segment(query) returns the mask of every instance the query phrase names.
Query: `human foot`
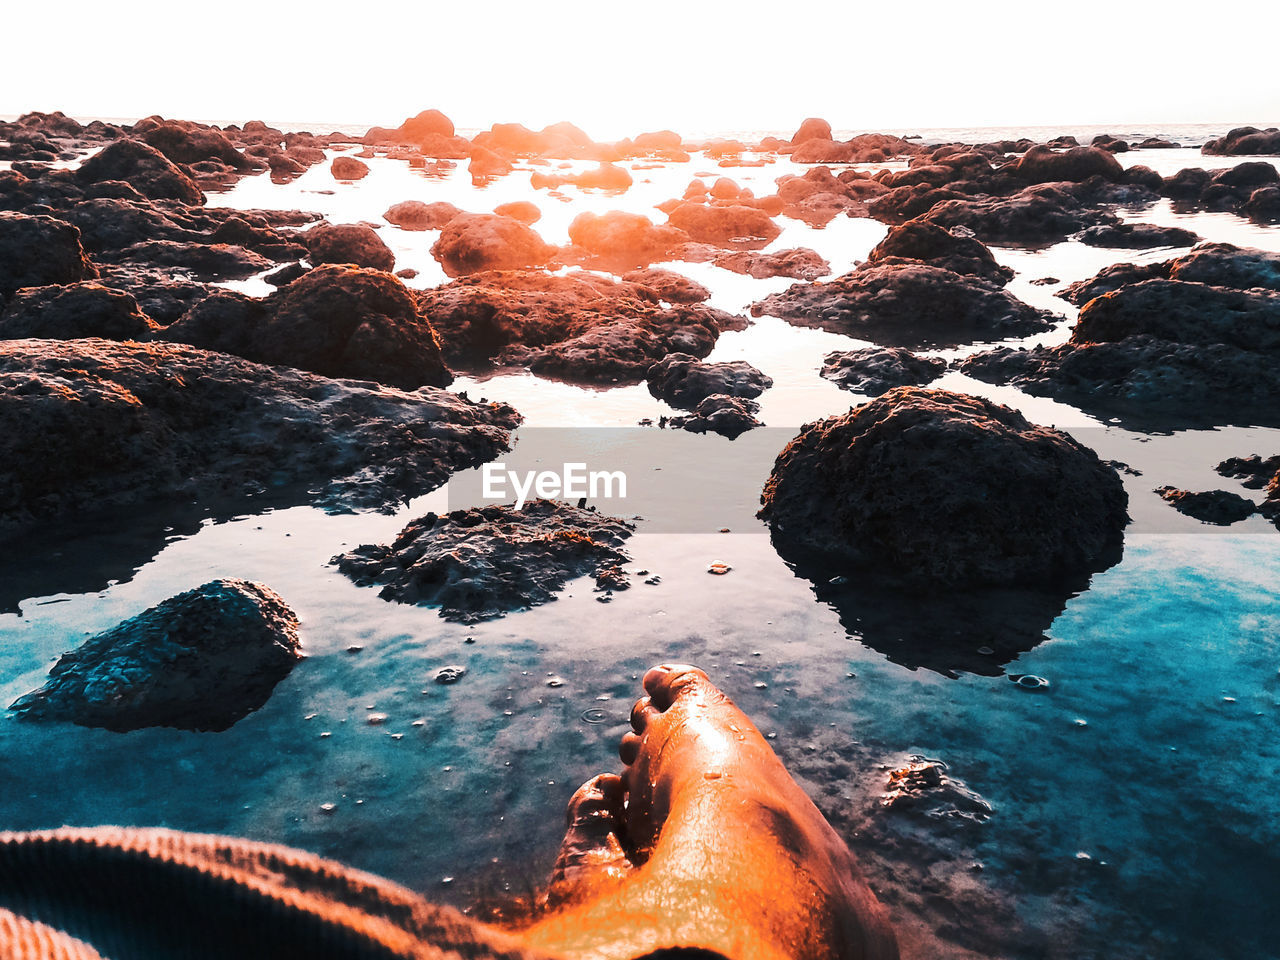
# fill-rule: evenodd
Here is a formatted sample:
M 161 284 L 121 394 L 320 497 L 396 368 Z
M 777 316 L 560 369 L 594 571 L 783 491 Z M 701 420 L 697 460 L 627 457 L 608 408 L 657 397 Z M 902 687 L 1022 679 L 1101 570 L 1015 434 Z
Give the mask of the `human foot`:
M 631 958 L 662 947 L 700 947 L 739 960 L 814 960 L 897 957 L 896 943 L 883 910 L 861 876 L 847 847 L 791 777 L 750 720 L 695 667 L 663 664 L 644 677 L 645 693 L 632 710 L 633 731 L 623 738 L 619 751 L 626 768 L 621 778 L 599 776 L 579 790 L 569 807 L 570 827 L 558 859 L 549 896 L 552 912 L 525 932 L 529 943 L 570 957 Z

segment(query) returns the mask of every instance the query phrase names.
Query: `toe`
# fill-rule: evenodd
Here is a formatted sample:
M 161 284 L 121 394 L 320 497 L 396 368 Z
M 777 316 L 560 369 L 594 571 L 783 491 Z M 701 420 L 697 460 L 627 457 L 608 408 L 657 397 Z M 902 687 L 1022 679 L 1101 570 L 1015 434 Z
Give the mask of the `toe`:
M 661 664 L 650 669 L 643 678 L 643 684 L 653 706 L 660 710 L 667 710 L 682 691 L 704 684 L 711 687 L 711 682 L 705 673 L 697 667 L 685 664 Z
M 598 825 L 608 830 L 613 819 L 622 809 L 624 790 L 622 779 L 615 774 L 601 774 L 583 784 L 569 801 L 566 812 L 567 824 L 571 830 L 583 830 Z
M 641 744 L 641 737 L 634 733 L 629 732 L 622 737 L 619 748 L 619 754 L 620 758 L 625 765 L 629 766 L 633 764 L 639 756 Z
M 633 729 L 636 733 L 643 733 L 651 720 L 659 712 L 657 708 L 653 706 L 649 697 L 642 697 L 635 702 L 630 715 L 630 722 Z

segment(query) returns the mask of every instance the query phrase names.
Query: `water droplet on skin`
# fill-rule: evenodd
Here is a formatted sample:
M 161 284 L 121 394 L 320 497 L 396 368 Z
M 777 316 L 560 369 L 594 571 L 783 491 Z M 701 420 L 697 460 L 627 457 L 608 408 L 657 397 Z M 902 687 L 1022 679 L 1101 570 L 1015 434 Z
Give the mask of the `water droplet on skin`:
M 703 776 L 705 780 L 712 781 L 720 779 L 722 776 L 722 772 L 717 770 L 709 770 L 704 772 Z
M 589 708 L 581 713 L 581 719 L 585 722 L 593 724 L 604 723 L 608 718 L 608 714 L 603 710 L 599 708 Z
M 387 719 L 386 714 L 374 713 L 368 716 L 367 721 L 369 725 L 382 725 Z
M 995 651 L 989 646 L 984 646 L 977 648 L 977 653 L 981 655 L 988 656 L 993 655 Z
M 329 731 L 325 731 L 320 733 L 320 738 L 329 738 L 333 735 Z
M 708 568 L 708 573 L 715 575 L 725 575 L 733 568 L 729 565 L 719 561 L 717 561 L 710 564 Z
M 753 685 L 757 689 L 767 689 L 768 684 L 762 681 L 758 681 Z
M 331 802 L 321 803 L 319 810 L 323 813 L 330 814 L 336 810 L 336 804 Z
M 557 688 L 562 686 L 566 683 L 564 680 L 558 677 L 553 677 L 547 681 L 547 687 Z
M 1086 720 L 1082 718 L 1076 718 L 1074 721 L 1075 725 L 1082 727 L 1089 725 Z

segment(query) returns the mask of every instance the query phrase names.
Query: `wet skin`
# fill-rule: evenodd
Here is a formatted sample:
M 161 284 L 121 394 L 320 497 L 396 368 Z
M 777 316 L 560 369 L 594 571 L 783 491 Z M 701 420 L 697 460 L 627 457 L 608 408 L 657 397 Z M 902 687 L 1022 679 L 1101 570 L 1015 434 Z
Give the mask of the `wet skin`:
M 699 669 L 684 665 L 661 665 L 644 675 L 645 696 L 635 703 L 631 717 L 632 729 L 620 742 L 623 775 L 602 774 L 582 786 L 569 803 L 568 830 L 554 869 L 548 896 L 549 913 L 522 933 L 528 945 L 570 958 L 630 959 L 667 946 L 698 947 L 738 960 L 877 960 L 898 957 L 896 941 L 883 909 L 862 878 L 850 851 L 791 777 L 755 726 Z

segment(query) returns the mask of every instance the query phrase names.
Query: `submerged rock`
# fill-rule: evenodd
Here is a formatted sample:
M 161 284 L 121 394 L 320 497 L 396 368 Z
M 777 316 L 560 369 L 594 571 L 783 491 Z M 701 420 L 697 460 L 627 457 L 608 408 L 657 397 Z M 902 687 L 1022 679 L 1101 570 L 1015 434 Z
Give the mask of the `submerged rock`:
M 1119 476 L 1090 450 L 1060 431 L 1034 425 L 1013 409 L 978 398 L 942 391 L 902 386 L 846 414 L 810 424 L 780 453 L 762 495 L 760 516 L 768 521 L 779 548 L 815 552 L 840 565 L 931 586 L 1042 584 L 1099 569 L 1113 562 L 1127 519 L 1127 498 Z
M 693 409 L 709 397 L 716 394 L 753 400 L 774 384 L 772 379 L 745 361 L 705 363 L 687 354 L 673 353 L 652 366 L 648 372 L 648 389 L 652 395 L 678 408 Z
M 960 372 L 989 383 L 1013 385 L 1031 394 L 1065 400 L 1101 416 L 1115 416 L 1132 425 L 1158 429 L 1226 423 L 1280 425 L 1280 368 L 1274 356 L 1220 344 L 1184 344 L 1140 333 L 1114 342 L 1069 343 L 1054 347 L 1019 349 L 1004 347 L 971 356 L 959 364 Z
M 463 211 L 450 203 L 444 202 L 425 203 L 421 201 L 408 200 L 398 203 L 389 208 L 382 216 L 385 220 L 406 230 L 421 231 L 440 229 Z
M 1192 492 L 1165 485 L 1155 490 L 1162 498 L 1180 512 L 1202 522 L 1217 525 L 1228 525 L 1244 519 L 1256 512 L 1257 508 L 1253 501 L 1229 491 L 1219 490 L 1200 492 Z
M 493 215 L 464 213 L 451 219 L 443 228 L 439 238 L 431 248 L 431 253 L 449 276 L 456 277 L 488 270 L 521 269 L 545 264 L 555 254 L 555 248 L 545 243 L 540 236 L 525 224 L 512 218 Z
M 1107 248 L 1142 249 L 1168 246 L 1173 247 L 1192 246 L 1201 240 L 1199 236 L 1191 231 L 1180 228 L 1141 223 L 1097 225 L 1086 229 L 1080 236 L 1080 241 L 1086 245 Z
M 573 246 L 599 259 L 601 266 L 622 269 L 645 266 L 658 261 L 672 259 L 680 248 L 690 240 L 688 233 L 668 225 L 654 225 L 649 218 L 639 214 L 616 211 L 599 214 L 588 211 L 578 215 L 569 226 L 569 237 Z
M 360 585 L 384 585 L 379 595 L 384 599 L 413 604 L 439 605 L 444 619 L 473 623 L 552 601 L 569 581 L 584 575 L 612 576 L 614 568 L 630 559 L 621 547 L 635 528 L 628 522 L 564 503 L 540 499 L 528 502 L 522 510 L 511 506 L 490 506 L 455 511 L 442 516 L 430 513 L 408 524 L 390 545 L 363 545 L 330 561 Z
M 755 207 L 737 204 L 725 205 L 706 205 L 684 201 L 669 212 L 668 221 L 671 226 L 684 231 L 694 241 L 724 246 L 752 249 L 763 247 L 780 235 L 781 230 L 766 212 Z
M 940 377 L 946 369 L 946 361 L 940 358 L 920 357 L 903 348 L 887 348 L 871 347 L 858 350 L 830 352 L 824 359 L 821 376 L 836 383 L 842 388 L 872 396 L 879 396 L 894 387 L 910 385 L 923 386 Z
M 5 298 L 22 287 L 72 283 L 97 277 L 98 273 L 81 246 L 81 233 L 76 227 L 49 216 L 30 216 L 18 213 L 0 212 L 0 298 Z
M 74 284 L 32 287 L 21 290 L 8 304 L 0 315 L 0 339 L 42 338 L 57 339 L 74 339 L 84 337 L 99 337 L 118 340 L 147 340 L 159 327 L 141 312 L 135 298 L 127 293 L 105 287 L 95 281 Z
M 429 321 L 420 315 L 414 297 L 401 281 L 387 273 L 335 263 L 315 268 L 261 300 L 230 292 L 217 293 L 203 300 L 161 334 L 165 339 L 229 353 L 262 363 L 286 365 L 328 376 L 373 380 L 408 390 L 425 385 L 447 386 L 453 377 L 443 361 L 437 336 Z
M 832 273 L 830 264 L 813 250 L 806 248 L 794 248 L 767 253 L 752 251 L 740 251 L 716 256 L 712 261 L 716 266 L 759 279 L 781 276 L 804 280 L 814 280 Z
M 752 306 L 752 314 L 776 316 L 800 326 L 817 327 L 845 335 L 908 347 L 956 345 L 980 339 L 991 340 L 1048 330 L 1054 323 L 1049 315 L 1022 302 L 992 282 L 912 260 L 864 264 L 832 281 L 795 285 Z
M 45 686 L 21 698 L 9 707 L 22 720 L 62 720 L 122 732 L 155 726 L 207 731 L 223 731 L 261 706 L 302 657 L 297 633 L 298 619 L 280 597 L 265 586 L 250 581 L 223 579 L 178 595 L 92 638 L 57 661 Z
M 98 510 L 113 510 L 164 499 L 269 496 L 272 503 L 316 503 L 334 509 L 384 509 L 440 486 L 452 471 L 479 464 L 505 450 L 519 415 L 503 404 L 479 405 L 431 386 L 408 392 L 258 365 L 240 358 L 169 343 L 122 343 L 97 339 L 0 341 L 0 538 L 57 518 Z

